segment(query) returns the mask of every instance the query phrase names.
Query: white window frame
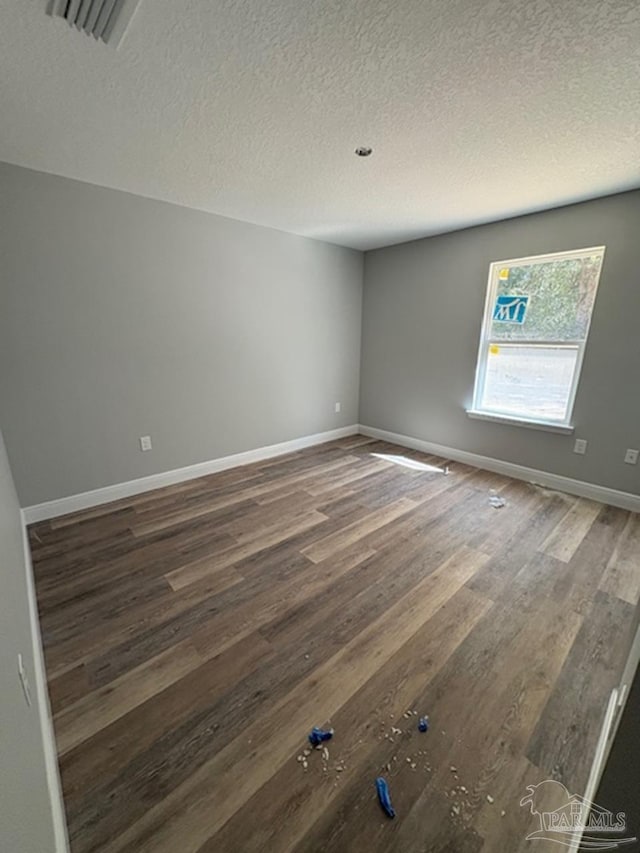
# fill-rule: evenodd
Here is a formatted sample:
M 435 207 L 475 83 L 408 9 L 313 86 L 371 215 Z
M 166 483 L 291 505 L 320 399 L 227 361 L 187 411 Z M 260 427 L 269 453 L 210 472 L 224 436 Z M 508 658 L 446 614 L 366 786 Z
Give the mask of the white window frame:
M 581 374 L 583 360 L 589 333 L 604 261 L 605 245 L 588 248 L 496 261 L 490 264 L 487 288 L 476 368 L 472 409 L 467 409 L 467 414 L 474 418 L 508 423 L 559 432 L 573 432 L 571 423 L 576 396 Z M 489 349 L 492 339 L 490 334 L 493 320 L 493 312 L 499 284 L 499 270 L 506 267 L 511 269 L 515 267 L 560 260 L 589 257 L 596 253 L 602 253 L 600 269 L 596 283 L 593 302 L 584 338 L 580 341 L 529 341 L 525 339 L 511 342 L 500 340 L 494 340 L 500 347 L 511 346 L 571 347 L 578 350 L 575 368 L 564 419 L 542 419 L 516 415 L 511 412 L 482 408 L 481 402 L 485 386 Z

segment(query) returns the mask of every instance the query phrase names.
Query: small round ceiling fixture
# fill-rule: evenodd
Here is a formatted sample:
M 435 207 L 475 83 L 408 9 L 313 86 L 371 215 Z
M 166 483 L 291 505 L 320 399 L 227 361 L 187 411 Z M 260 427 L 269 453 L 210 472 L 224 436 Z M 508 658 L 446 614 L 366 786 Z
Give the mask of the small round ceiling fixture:
M 373 150 L 371 147 L 364 146 L 360 146 L 355 149 L 355 154 L 359 157 L 367 157 L 371 155 Z

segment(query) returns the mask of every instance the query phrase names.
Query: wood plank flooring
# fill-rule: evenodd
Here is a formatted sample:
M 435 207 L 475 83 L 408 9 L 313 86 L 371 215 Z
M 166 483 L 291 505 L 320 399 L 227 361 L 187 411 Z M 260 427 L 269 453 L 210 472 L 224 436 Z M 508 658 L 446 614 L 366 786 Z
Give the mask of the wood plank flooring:
M 537 818 L 519 804 L 528 786 L 553 777 L 577 793 L 583 793 L 610 690 L 619 680 L 637 624 L 640 589 L 640 518 L 632 513 L 557 493 L 358 435 L 315 448 L 195 480 L 33 526 L 29 531 L 72 853 L 221 853 L 331 851 L 470 853 L 515 853 L 531 848 L 525 836 L 537 828 Z M 302 757 L 313 725 L 333 725 L 328 761 L 319 750 Z M 389 821 L 376 802 L 374 779 L 387 776 L 398 818 Z M 430 732 L 418 733 L 416 713 L 430 716 Z M 490 489 L 506 498 L 502 510 L 489 506 Z

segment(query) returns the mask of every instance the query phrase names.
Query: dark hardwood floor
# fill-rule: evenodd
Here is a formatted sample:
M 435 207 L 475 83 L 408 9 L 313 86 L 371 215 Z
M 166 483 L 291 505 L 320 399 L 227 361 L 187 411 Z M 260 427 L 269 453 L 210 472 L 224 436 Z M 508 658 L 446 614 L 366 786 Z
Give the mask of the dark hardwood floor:
M 512 853 L 533 848 L 524 837 L 537 828 L 537 817 L 519 804 L 528 787 L 553 777 L 578 794 L 584 790 L 610 690 L 620 677 L 636 627 L 640 589 L 640 519 L 634 514 L 358 436 L 203 478 L 30 527 L 29 531 L 72 853 L 246 853 L 250 851 L 439 851 L 443 853 Z M 377 803 L 374 782 L 379 774 L 388 779 L 397 818 L 387 819 Z M 334 740 L 307 755 L 306 735 L 314 725 L 335 727 Z M 501 510 L 489 505 L 490 489 L 506 498 Z M 431 728 L 425 735 L 416 726 L 419 715 L 429 715 Z M 535 842 L 540 853 L 558 846 Z

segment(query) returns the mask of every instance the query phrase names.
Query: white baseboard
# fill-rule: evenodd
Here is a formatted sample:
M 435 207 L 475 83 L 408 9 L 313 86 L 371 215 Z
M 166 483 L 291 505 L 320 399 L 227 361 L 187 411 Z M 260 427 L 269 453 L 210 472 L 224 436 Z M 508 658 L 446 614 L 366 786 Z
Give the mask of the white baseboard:
M 373 427 L 356 424 L 230 455 L 172 470 L 23 508 L 25 522 L 29 524 L 57 517 L 177 483 L 204 476 L 234 467 L 252 463 L 358 433 L 429 453 L 561 491 L 640 513 L 640 496 L 496 459 Z
M 360 424 L 359 430 L 361 434 L 460 462 L 469 465 L 541 485 L 551 489 L 564 492 L 640 513 L 640 495 L 633 494 L 543 471 L 453 448 L 448 447 L 416 438 Z
M 359 426 L 355 424 L 319 433 L 305 436 L 283 442 L 246 451 L 120 483 L 23 508 L 24 517 L 27 524 L 35 523 L 104 504 L 163 487 L 240 466 L 260 461 L 358 433 Z
M 34 577 L 24 511 L 22 511 L 23 543 L 23 550 L 29 611 L 30 630 L 32 643 L 35 689 L 35 695 L 43 745 L 45 768 L 53 825 L 55 853 L 69 853 L 69 843 L 57 754 L 42 646 L 41 633 L 37 605 Z

